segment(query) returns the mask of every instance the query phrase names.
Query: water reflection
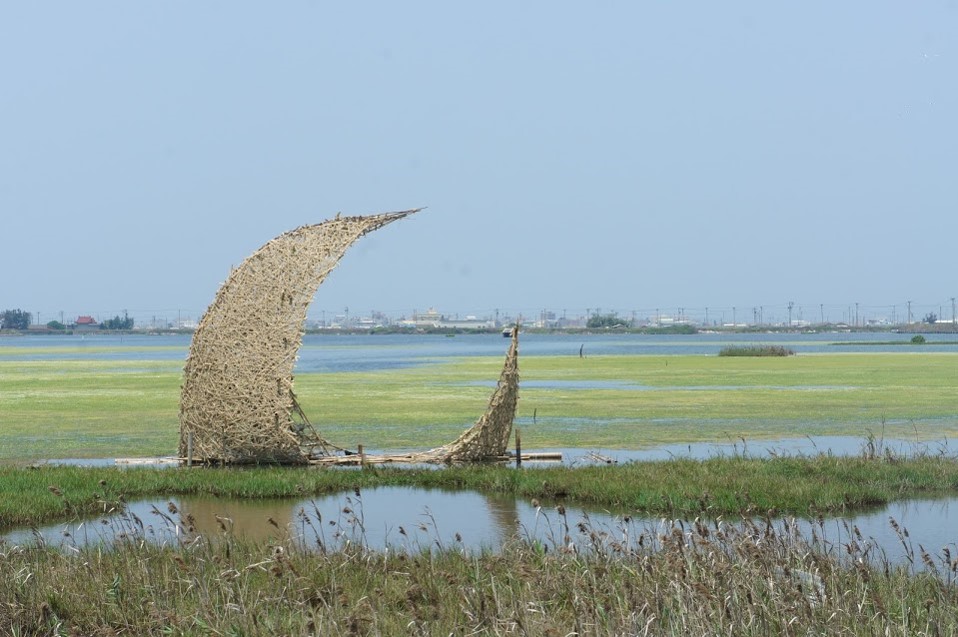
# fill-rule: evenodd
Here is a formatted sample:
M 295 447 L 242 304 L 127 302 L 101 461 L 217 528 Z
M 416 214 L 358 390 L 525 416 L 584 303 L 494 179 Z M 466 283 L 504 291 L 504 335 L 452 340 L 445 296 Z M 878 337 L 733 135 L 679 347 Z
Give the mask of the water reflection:
M 643 534 L 652 539 L 672 524 L 663 518 L 630 516 L 628 511 L 610 511 L 575 505 L 558 507 L 553 503 L 538 503 L 505 495 L 406 487 L 384 487 L 305 500 L 241 500 L 201 497 L 187 497 L 130 503 L 127 512 L 78 523 L 9 532 L 2 539 L 13 544 L 31 544 L 39 538 L 51 545 L 109 544 L 119 536 L 133 536 L 155 542 L 178 542 L 198 535 L 215 540 L 227 533 L 248 541 L 292 541 L 310 549 L 335 550 L 347 544 L 358 544 L 379 550 L 387 547 L 417 550 L 432 547 L 463 547 L 471 550 L 494 549 L 515 538 L 536 541 L 554 550 L 572 545 L 578 550 L 588 550 L 596 542 L 635 542 Z M 935 557 L 946 547 L 958 554 L 958 500 L 953 498 L 908 500 L 858 514 L 815 520 L 796 520 L 797 527 L 807 539 L 819 538 L 819 547 L 837 557 L 847 553 L 847 544 L 873 545 L 871 553 L 902 565 L 911 562 L 920 569 L 922 549 Z M 778 520 L 773 523 L 781 530 L 786 521 Z
M 339 494 L 303 501 L 278 500 L 254 501 L 200 497 L 184 497 L 173 500 L 180 515 L 191 519 L 197 533 L 213 537 L 227 530 L 237 537 L 257 542 L 291 536 L 302 536 L 309 542 L 319 538 L 326 546 L 345 541 L 381 548 L 390 543 L 443 544 L 455 541 L 456 533 L 471 546 L 494 547 L 515 536 L 520 524 L 519 502 L 512 496 L 487 495 L 466 491 L 430 490 L 408 487 L 387 487 L 346 494 Z

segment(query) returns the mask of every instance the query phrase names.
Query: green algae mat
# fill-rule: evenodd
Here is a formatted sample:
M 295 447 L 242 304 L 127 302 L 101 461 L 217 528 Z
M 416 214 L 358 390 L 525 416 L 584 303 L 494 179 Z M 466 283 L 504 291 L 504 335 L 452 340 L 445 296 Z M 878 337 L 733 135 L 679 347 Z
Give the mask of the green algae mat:
M 520 361 L 522 383 L 517 421 L 525 448 L 571 447 L 638 449 L 665 444 L 833 435 L 862 436 L 873 434 L 912 440 L 941 440 L 958 434 L 958 353 L 805 354 L 782 358 L 695 356 L 524 356 Z M 59 360 L 54 357 L 43 360 L 0 361 L 0 460 L 29 460 L 45 458 L 105 458 L 174 454 L 178 437 L 178 403 L 183 362 L 164 360 Z M 450 441 L 482 413 L 501 367 L 501 356 L 449 359 L 408 368 L 369 372 L 305 373 L 296 376 L 296 390 L 305 412 L 326 437 L 343 446 L 362 444 L 371 449 L 423 449 Z

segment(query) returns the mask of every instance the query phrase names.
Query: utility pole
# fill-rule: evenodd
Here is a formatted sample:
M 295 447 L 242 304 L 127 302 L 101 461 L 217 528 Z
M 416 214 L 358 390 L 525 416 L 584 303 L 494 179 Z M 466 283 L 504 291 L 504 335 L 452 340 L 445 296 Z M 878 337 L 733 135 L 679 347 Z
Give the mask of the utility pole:
M 907 303 L 908 310 L 907 315 L 908 324 L 912 323 L 912 301 L 908 300 Z
M 824 317 L 823 304 L 820 303 L 820 320 L 822 325 L 826 324 L 825 323 Z
M 733 327 L 735 327 L 737 323 L 736 322 L 736 306 L 734 306 L 732 307 L 733 313 L 733 319 L 732 323 Z
M 788 327 L 790 328 L 792 325 L 792 311 L 794 306 L 794 302 L 793 301 L 789 301 L 787 305 L 788 311 Z
M 859 312 L 859 302 L 855 302 L 855 323 L 856 327 L 860 327 Z

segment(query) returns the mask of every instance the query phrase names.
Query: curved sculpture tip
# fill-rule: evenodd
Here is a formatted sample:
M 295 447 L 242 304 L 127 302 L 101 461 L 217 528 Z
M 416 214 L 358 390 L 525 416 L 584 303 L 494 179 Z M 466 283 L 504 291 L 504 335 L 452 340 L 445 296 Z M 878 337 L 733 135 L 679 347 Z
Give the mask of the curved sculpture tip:
M 363 216 L 336 217 L 317 224 L 299 227 L 267 242 L 230 273 L 194 332 L 186 364 L 180 402 L 181 455 L 187 455 L 190 435 L 194 443 L 192 451 L 205 461 L 228 463 L 255 462 L 305 462 L 302 431 L 292 419 L 296 403 L 292 389 L 296 355 L 301 344 L 306 312 L 319 286 L 354 242 L 367 233 L 422 210 L 421 208 Z

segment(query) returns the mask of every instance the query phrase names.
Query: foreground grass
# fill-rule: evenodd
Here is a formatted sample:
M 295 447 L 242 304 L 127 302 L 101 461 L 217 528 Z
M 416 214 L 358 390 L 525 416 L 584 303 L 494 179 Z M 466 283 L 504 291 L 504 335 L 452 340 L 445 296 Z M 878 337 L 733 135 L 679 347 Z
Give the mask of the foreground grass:
M 672 443 L 772 439 L 802 435 L 864 435 L 883 426 L 886 437 L 937 440 L 958 434 L 958 386 L 953 381 L 958 355 L 927 353 L 804 355 L 784 357 L 659 356 L 523 357 L 520 363 L 523 385 L 517 418 L 526 449 L 557 447 L 640 448 Z M 166 455 L 177 449 L 180 361 L 97 361 L 45 360 L 41 361 L 0 361 L 0 459 L 21 459 Z M 501 367 L 501 357 L 474 357 L 406 369 L 371 372 L 297 375 L 296 384 L 301 404 L 322 433 L 340 445 L 354 447 L 360 443 L 371 449 L 422 449 L 451 441 L 483 412 Z
M 951 493 L 958 488 L 958 460 L 940 455 L 890 460 L 824 456 L 765 459 L 740 457 L 632 463 L 619 466 L 559 467 L 518 470 L 503 466 L 451 467 L 439 470 L 382 468 L 358 471 L 299 468 L 266 468 L 245 470 L 84 468 L 80 467 L 0 468 L 0 527 L 20 526 L 101 513 L 119 499 L 184 495 L 208 495 L 243 498 L 301 498 L 379 486 L 406 486 L 465 489 L 539 499 L 597 505 L 617 510 L 678 516 L 769 513 L 815 514 L 884 503 L 907 497 Z
M 225 534 L 214 539 L 195 536 L 173 510 L 167 523 L 180 529 L 179 540 L 163 546 L 143 541 L 137 520 L 124 521 L 127 536 L 110 549 L 93 548 L 7 547 L 0 554 L 0 600 L 0 633 L 14 635 L 453 635 L 721 635 L 954 635 L 958 630 L 958 589 L 953 584 L 957 561 L 951 556 L 912 555 L 926 570 L 884 563 L 867 543 L 832 544 L 821 527 L 808 539 L 793 527 L 751 522 L 680 525 L 650 529 L 623 520 L 615 530 L 580 525 L 554 544 L 516 542 L 495 553 L 464 549 L 371 551 L 355 544 L 327 551 L 307 538 L 288 538 L 265 543 L 244 542 Z

